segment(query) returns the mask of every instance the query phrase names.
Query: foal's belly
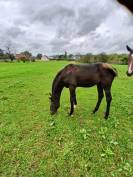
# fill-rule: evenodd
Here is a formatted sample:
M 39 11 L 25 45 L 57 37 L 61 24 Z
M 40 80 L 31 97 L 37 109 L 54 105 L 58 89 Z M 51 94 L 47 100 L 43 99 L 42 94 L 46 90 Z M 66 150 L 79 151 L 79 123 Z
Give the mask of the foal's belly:
M 77 73 L 74 75 L 69 75 L 69 77 L 67 76 L 64 81 L 66 87 L 70 87 L 68 86 L 73 85 L 77 87 L 91 87 L 98 84 L 100 81 L 100 77 L 98 73 L 97 72 L 93 73 L 95 72 L 88 72 L 90 73 L 83 71 L 85 72 L 80 73 L 82 72 Z
M 91 87 L 98 84 L 99 83 L 77 83 L 77 87 Z
M 77 86 L 80 87 L 91 87 L 98 84 L 100 81 L 101 80 L 97 77 L 95 78 L 91 77 L 93 78 L 90 77 L 88 78 L 86 78 L 77 80 Z

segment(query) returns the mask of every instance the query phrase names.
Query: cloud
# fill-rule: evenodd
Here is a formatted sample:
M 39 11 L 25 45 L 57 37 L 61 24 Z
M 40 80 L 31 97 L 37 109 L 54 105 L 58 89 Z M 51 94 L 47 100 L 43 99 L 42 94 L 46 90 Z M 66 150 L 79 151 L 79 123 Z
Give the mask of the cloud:
M 109 53 L 114 52 L 125 52 L 125 44 L 133 45 L 133 38 L 132 34 L 133 28 L 133 20 L 131 14 L 124 8 L 116 3 L 115 4 L 115 0 L 109 0 L 111 1 L 103 0 L 99 1 L 95 0 L 70 0 L 72 1 L 64 0 L 65 1 L 59 0 L 37 0 L 13 0 L 0 0 L 0 7 L 1 11 L 0 16 L 0 48 L 4 48 L 9 42 L 15 48 L 17 52 L 25 50 L 30 50 L 33 54 L 40 53 L 51 55 L 51 54 L 62 53 L 67 50 L 70 53 L 91 53 L 89 52 L 99 53 L 104 51 Z

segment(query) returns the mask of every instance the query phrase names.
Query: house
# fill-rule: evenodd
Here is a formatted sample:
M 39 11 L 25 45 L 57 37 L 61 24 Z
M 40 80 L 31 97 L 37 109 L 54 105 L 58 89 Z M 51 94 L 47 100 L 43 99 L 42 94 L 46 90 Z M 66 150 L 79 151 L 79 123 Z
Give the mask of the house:
M 44 55 L 43 55 L 41 59 L 41 61 L 49 61 L 49 60 L 48 56 Z
M 26 55 L 22 54 L 16 54 L 16 56 L 15 57 L 18 62 L 23 61 L 23 62 L 30 61 L 30 57 L 29 59 Z
M 49 61 L 49 60 L 48 56 L 44 55 L 43 55 L 41 59 L 41 61 Z

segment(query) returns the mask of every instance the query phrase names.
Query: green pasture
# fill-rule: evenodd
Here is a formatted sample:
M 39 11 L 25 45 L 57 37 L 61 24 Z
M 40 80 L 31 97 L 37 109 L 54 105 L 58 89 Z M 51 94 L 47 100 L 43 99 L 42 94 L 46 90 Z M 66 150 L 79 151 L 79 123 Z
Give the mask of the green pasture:
M 58 112 L 58 114 L 52 117 L 49 113 L 49 93 L 51 90 L 52 81 L 57 71 L 69 63 L 64 61 L 52 61 L 48 62 L 18 63 L 0 63 L 0 176 L 3 177 L 133 177 L 133 77 L 127 77 L 125 73 L 127 69 L 127 65 L 115 65 L 118 71 L 118 77 L 114 80 L 112 88 L 112 94 L 113 98 L 109 117 L 108 121 L 103 119 L 106 103 L 104 98 L 99 111 L 94 115 L 91 114 L 97 100 L 97 92 L 96 87 L 88 88 L 77 88 L 77 98 L 78 104 L 74 114 L 72 117 L 68 117 L 69 105 L 69 93 L 67 88 L 63 90 L 61 98 L 61 106 Z

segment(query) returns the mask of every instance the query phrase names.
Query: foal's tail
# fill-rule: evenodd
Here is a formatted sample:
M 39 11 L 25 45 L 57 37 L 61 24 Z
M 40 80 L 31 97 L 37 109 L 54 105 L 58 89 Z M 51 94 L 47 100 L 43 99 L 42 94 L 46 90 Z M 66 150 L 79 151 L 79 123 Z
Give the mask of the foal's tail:
M 118 76 L 118 72 L 117 72 L 116 68 L 112 67 L 110 64 L 104 63 L 103 62 L 103 67 L 109 71 L 110 71 L 110 72 L 114 77 Z
M 108 68 L 108 70 L 112 73 L 114 77 L 118 76 L 118 72 L 117 72 L 116 68 L 112 67 L 113 68 Z

